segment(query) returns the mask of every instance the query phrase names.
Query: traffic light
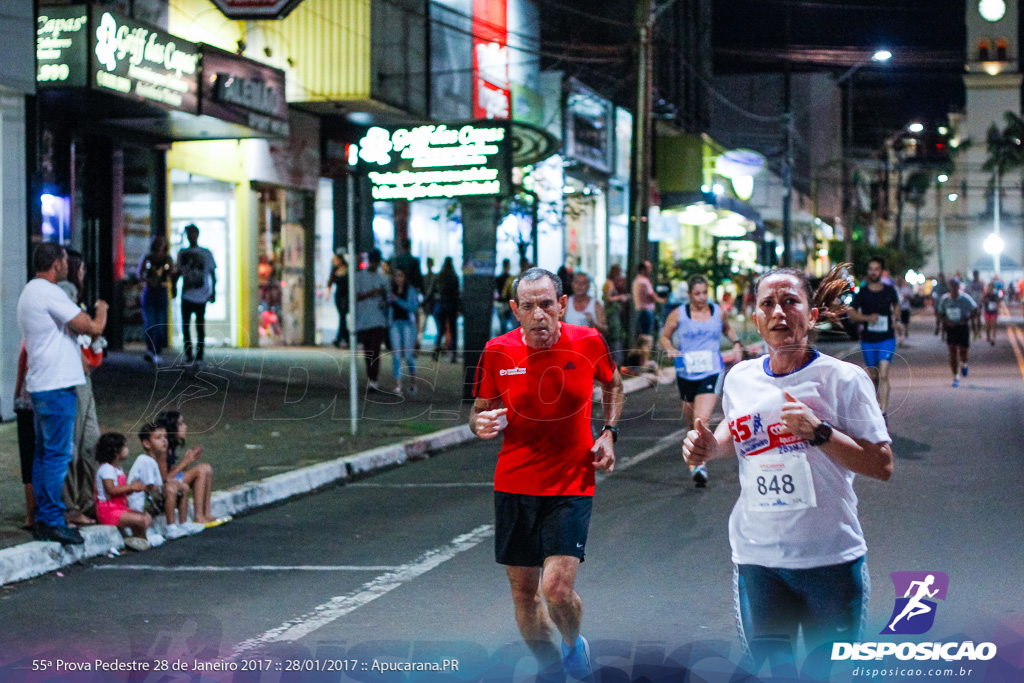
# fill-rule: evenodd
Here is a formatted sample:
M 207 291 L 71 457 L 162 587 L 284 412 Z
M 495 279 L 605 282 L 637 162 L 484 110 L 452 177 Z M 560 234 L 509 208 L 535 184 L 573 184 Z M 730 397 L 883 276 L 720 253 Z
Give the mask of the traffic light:
M 927 163 L 941 164 L 949 161 L 949 150 L 950 152 L 948 133 L 944 134 L 931 130 L 920 133 L 918 137 L 919 142 L 915 156 L 915 160 Z

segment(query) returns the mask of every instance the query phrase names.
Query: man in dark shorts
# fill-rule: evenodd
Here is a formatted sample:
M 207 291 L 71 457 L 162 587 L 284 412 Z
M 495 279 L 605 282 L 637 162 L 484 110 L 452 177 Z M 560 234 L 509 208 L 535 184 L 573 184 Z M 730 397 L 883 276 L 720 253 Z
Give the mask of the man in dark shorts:
M 968 377 L 968 352 L 970 344 L 970 318 L 978 307 L 971 297 L 960 291 L 961 285 L 957 278 L 953 278 L 948 281 L 948 291 L 938 302 L 936 312 L 938 318 L 942 321 L 949 350 L 949 361 L 953 376 L 952 387 L 960 387 L 960 376 Z
M 900 298 L 894 287 L 881 281 L 885 266 L 883 258 L 875 257 L 868 262 L 867 281 L 854 297 L 850 307 L 850 319 L 862 324 L 860 341 L 862 354 L 866 368 L 875 385 L 877 401 L 884 417 L 886 417 L 890 391 L 889 376 L 889 367 L 897 346 L 894 324 L 900 315 Z
M 512 310 L 521 327 L 489 341 L 477 369 L 475 401 L 470 418 L 470 428 L 479 438 L 490 439 L 505 434 L 495 474 L 496 562 L 506 565 L 519 631 L 543 667 L 560 659 L 551 641 L 556 627 L 562 638 L 562 668 L 579 678 L 590 673 L 589 643 L 579 634 L 583 605 L 574 588 L 577 571 L 584 557 L 597 469 L 610 472 L 615 464 L 614 448 L 623 401 L 622 381 L 604 342 L 594 329 L 561 323 L 568 302 L 558 277 L 548 271 L 534 267 L 519 276 L 513 286 Z M 604 428 L 595 442 L 591 420 L 593 381 L 601 382 Z

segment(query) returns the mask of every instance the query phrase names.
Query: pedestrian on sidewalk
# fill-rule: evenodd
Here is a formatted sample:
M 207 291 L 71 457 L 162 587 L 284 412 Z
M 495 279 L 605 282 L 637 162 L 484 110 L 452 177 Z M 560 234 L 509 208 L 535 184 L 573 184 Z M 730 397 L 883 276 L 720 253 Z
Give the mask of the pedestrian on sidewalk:
M 944 339 L 944 329 L 942 326 L 942 318 L 939 312 L 939 303 L 949 290 L 946 277 L 944 273 L 939 273 L 936 282 L 931 291 L 931 297 L 933 304 L 933 311 L 935 318 L 935 329 L 934 334 L 938 336 L 942 330 Z
M 616 366 L 621 366 L 625 361 L 626 321 L 624 314 L 628 308 L 629 294 L 625 278 L 622 273 L 622 266 L 614 263 L 609 270 L 606 281 L 602 289 L 602 298 L 604 306 L 608 330 L 606 338 Z
M 356 272 L 355 277 L 356 295 L 355 328 L 358 341 L 362 344 L 366 360 L 367 389 L 371 391 L 379 391 L 379 376 L 381 348 L 387 334 L 387 295 L 390 285 L 388 277 L 380 272 L 381 260 L 381 252 L 374 248 L 368 255 L 367 268 Z
M 419 291 L 409 283 L 404 270 L 395 268 L 392 278 L 391 289 L 388 295 L 389 306 L 388 313 L 394 376 L 396 384 L 396 394 L 403 395 L 402 361 L 406 362 L 409 394 L 417 394 L 416 379 L 415 346 L 416 338 L 416 312 L 419 307 Z
M 517 278 L 512 308 L 522 327 L 488 341 L 479 363 L 469 428 L 482 440 L 504 435 L 495 475 L 495 561 L 506 566 L 518 628 L 524 640 L 544 669 L 561 661 L 564 671 L 582 679 L 591 671 L 589 643 L 580 633 L 583 607 L 574 582 L 585 552 L 597 471 L 611 471 L 615 463 L 614 445 L 623 399 L 622 381 L 597 330 L 560 322 L 567 305 L 558 276 L 536 267 Z M 604 427 L 596 442 L 591 431 L 592 392 L 595 380 L 601 384 Z M 561 637 L 561 657 L 552 640 L 557 630 Z
M 33 254 L 34 277 L 24 288 L 18 302 L 17 317 L 27 353 L 25 385 L 33 403 L 35 422 L 35 454 L 33 462 L 33 489 L 37 505 L 34 534 L 37 539 L 70 544 L 83 544 L 84 540 L 78 531 L 67 526 L 63 516 L 65 509 L 61 494 L 72 454 L 77 399 L 75 387 L 85 383 L 78 334 L 101 335 L 105 327 L 108 307 L 104 300 L 96 301 L 96 315 L 92 318 L 69 299 L 57 284 L 68 277 L 68 258 L 64 247 L 51 242 L 45 242 L 37 246 Z
M 768 349 L 768 356 L 739 363 L 724 377 L 723 418 L 714 433 L 701 418 L 685 438 L 682 452 L 689 465 L 737 454 L 741 491 L 728 523 L 733 565 L 733 591 L 740 643 L 751 671 L 759 670 L 766 658 L 793 657 L 798 631 L 802 628 L 806 653 L 835 641 L 857 642 L 863 635 L 869 589 L 865 539 L 857 514 L 857 499 L 852 486 L 857 473 L 887 482 L 894 470 L 891 443 L 870 379 L 861 367 L 819 353 L 812 347 L 815 325 L 826 320 L 835 323 L 844 309 L 840 298 L 847 286 L 840 263 L 813 292 L 805 272 L 794 268 L 775 269 L 762 275 L 757 284 L 756 326 Z
M 350 338 L 347 319 L 349 308 L 349 286 L 348 265 L 343 252 L 340 248 L 332 258 L 332 270 L 327 285 L 328 290 L 334 287 L 334 299 L 339 318 L 339 328 L 333 344 L 336 348 L 347 348 L 350 342 Z
M 636 318 L 637 343 L 636 349 L 642 350 L 639 366 L 646 367 L 649 357 L 649 351 L 653 344 L 653 334 L 655 326 L 655 314 L 656 304 L 664 304 L 665 300 L 658 296 L 649 278 L 652 268 L 650 261 L 644 261 L 639 265 L 637 274 L 632 284 L 632 295 Z M 642 352 L 646 349 L 646 353 Z
M 196 523 L 206 525 L 219 521 L 211 515 L 212 482 L 214 474 L 212 466 L 207 462 L 197 463 L 203 451 L 201 446 L 189 448 L 179 460 L 178 450 L 185 445 L 188 430 L 187 425 L 181 413 L 177 411 L 164 411 L 158 415 L 155 423 L 164 428 L 167 440 L 167 449 L 161 473 L 164 481 L 177 480 L 185 485 L 185 496 L 190 489 L 193 496 L 193 518 Z
M 437 274 L 433 272 L 435 263 L 433 258 L 429 257 L 426 260 L 426 270 L 424 276 L 423 288 L 421 291 L 422 296 L 421 311 L 417 321 L 417 349 L 420 348 L 427 320 L 433 318 L 435 309 L 437 302 L 437 291 L 436 284 Z
M 146 360 L 158 366 L 162 361 L 161 354 L 168 344 L 168 310 L 170 298 L 176 296 L 176 272 L 174 262 L 169 253 L 169 245 L 165 235 L 157 235 L 151 238 L 149 251 L 138 264 L 137 275 L 144 284 L 141 300 L 144 333 L 147 349 L 145 356 Z
M 576 271 L 572 277 L 572 294 L 568 299 L 565 315 L 565 322 L 595 329 L 603 336 L 607 334 L 608 328 L 603 305 L 590 295 L 591 280 L 588 274 L 582 271 Z
M 972 278 L 963 288 L 964 292 L 974 301 L 980 304 L 986 292 L 986 284 L 981 280 L 979 270 L 974 270 L 972 274 Z M 974 340 L 980 340 L 982 328 L 982 311 L 980 305 L 972 315 L 970 323 Z
M 506 258 L 502 262 L 502 272 L 495 277 L 493 297 L 494 297 L 494 304 L 499 320 L 499 328 L 502 334 L 512 329 L 511 322 L 513 318 L 509 302 L 511 297 L 506 299 L 502 295 L 506 287 L 514 279 L 511 273 L 511 260 Z
M 114 526 L 121 532 L 130 530 L 132 535 L 124 540 L 126 547 L 139 551 L 146 550 L 150 547 L 146 539 L 147 532 L 152 522 L 151 516 L 143 512 L 137 512 L 130 509 L 127 502 L 128 494 L 145 491 L 145 485 L 139 481 L 128 483 L 127 476 L 122 468 L 130 453 L 125 436 L 118 433 L 106 433 L 99 438 L 95 445 L 95 456 L 99 465 L 95 477 L 96 510 L 100 524 Z
M 949 353 L 949 364 L 953 374 L 952 388 L 960 387 L 960 377 L 966 378 L 969 374 L 968 355 L 970 344 L 970 321 L 979 305 L 968 295 L 962 292 L 959 278 L 951 278 L 948 282 L 948 292 L 939 300 L 936 311 L 942 326 Z
M 181 308 L 185 359 L 187 363 L 203 362 L 205 343 L 205 314 L 207 304 L 216 302 L 216 264 L 213 254 L 208 249 L 198 246 L 200 230 L 195 224 L 190 224 L 185 227 L 186 238 L 189 246 L 178 252 L 178 271 L 182 279 Z M 196 341 L 194 346 L 191 334 L 191 321 L 194 315 L 196 322 Z
M 717 390 L 719 376 L 725 371 L 725 363 L 721 351 L 721 336 L 726 336 L 742 356 L 744 348 L 737 334 L 732 328 L 724 308 L 709 301 L 709 283 L 704 275 L 692 275 L 688 281 L 689 303 L 678 307 L 670 313 L 662 329 L 659 340 L 661 347 L 674 361 L 686 430 L 692 429 L 696 418 L 707 424 L 718 400 Z M 708 481 L 707 467 L 703 464 L 689 467 L 690 475 L 697 488 L 705 488 Z
M 85 526 L 95 524 L 95 479 L 96 469 L 94 448 L 100 436 L 96 405 L 91 382 L 91 372 L 102 363 L 103 348 L 107 345 L 105 338 L 80 335 L 78 341 L 81 348 L 83 370 L 86 383 L 76 386 L 76 412 L 72 458 L 62 492 L 62 497 L 66 508 L 65 519 L 69 525 Z M 72 301 L 83 309 L 85 266 L 82 256 L 78 251 L 68 250 L 69 270 L 67 280 L 59 284 Z
M 451 362 L 456 362 L 457 342 L 457 325 L 459 312 L 461 305 L 460 284 L 454 266 L 452 257 L 446 257 L 435 282 L 437 301 L 435 312 L 435 319 L 438 330 L 433 356 L 436 362 L 439 358 L 441 353 L 446 351 L 450 352 Z M 442 334 L 444 339 L 442 343 Z
M 26 513 L 23 529 L 29 531 L 33 530 L 35 523 L 36 505 L 33 481 L 33 462 L 35 455 L 35 417 L 31 398 L 25 385 L 28 359 L 23 339 L 19 353 L 14 398 L 14 404 L 17 422 L 17 433 L 20 461 L 20 467 L 25 499 Z

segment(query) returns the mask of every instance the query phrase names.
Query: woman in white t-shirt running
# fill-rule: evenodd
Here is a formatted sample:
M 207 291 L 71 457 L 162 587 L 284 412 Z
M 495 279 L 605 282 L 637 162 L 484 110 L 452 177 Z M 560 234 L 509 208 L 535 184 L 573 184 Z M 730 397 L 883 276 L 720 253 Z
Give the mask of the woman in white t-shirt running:
M 768 348 L 768 356 L 739 363 L 725 378 L 723 393 L 724 419 L 713 434 L 701 419 L 684 439 L 683 455 L 690 466 L 736 453 L 742 491 L 729 519 L 729 532 L 734 566 L 734 593 L 740 642 L 756 671 L 767 657 L 794 655 L 797 631 L 802 626 L 807 654 L 831 641 L 857 642 L 863 633 L 870 587 L 865 559 L 866 543 L 857 515 L 857 500 L 852 484 L 856 473 L 887 481 L 894 470 L 891 443 L 870 379 L 861 367 L 817 353 L 811 345 L 816 323 L 834 319 L 844 307 L 838 301 L 846 286 L 839 265 L 813 293 L 804 272 L 789 268 L 770 271 L 757 281 L 755 323 Z

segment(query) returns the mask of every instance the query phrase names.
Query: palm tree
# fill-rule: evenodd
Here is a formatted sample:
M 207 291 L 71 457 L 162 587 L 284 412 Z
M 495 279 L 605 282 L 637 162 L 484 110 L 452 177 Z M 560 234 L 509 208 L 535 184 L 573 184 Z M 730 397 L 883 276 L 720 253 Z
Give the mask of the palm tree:
M 1001 197 L 1001 187 L 1002 179 L 1007 173 L 1024 167 L 1024 119 L 1010 110 L 1003 114 L 1007 125 L 1001 130 L 994 122 L 988 130 L 986 142 L 988 157 L 982 168 L 986 171 L 993 172 L 994 176 L 992 186 L 996 192 L 996 198 Z

